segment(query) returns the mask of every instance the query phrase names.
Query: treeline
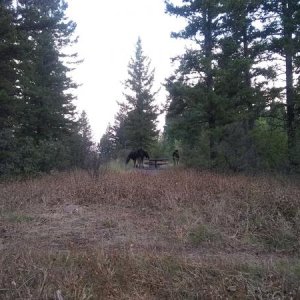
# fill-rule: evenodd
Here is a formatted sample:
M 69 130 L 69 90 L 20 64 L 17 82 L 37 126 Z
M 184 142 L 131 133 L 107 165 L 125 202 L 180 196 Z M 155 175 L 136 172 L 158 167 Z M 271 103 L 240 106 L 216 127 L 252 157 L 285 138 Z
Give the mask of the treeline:
M 75 166 L 82 167 L 86 159 L 92 152 L 91 134 L 85 112 L 81 114 L 80 118 L 76 115 L 72 92 L 76 87 L 68 75 L 70 68 L 67 62 L 76 63 L 77 59 L 76 54 L 68 55 L 64 53 L 64 49 L 76 41 L 74 34 L 76 24 L 66 18 L 65 12 L 67 7 L 66 2 L 61 0 L 20 0 L 16 1 L 0 0 L 0 176 L 45 172 L 55 169 L 60 170 Z
M 237 171 L 255 169 L 299 170 L 300 160 L 300 96 L 299 92 L 300 42 L 300 2 L 295 0 L 187 0 L 176 6 L 172 1 L 166 1 L 166 13 L 186 20 L 186 26 L 181 31 L 172 33 L 172 37 L 189 40 L 192 45 L 184 54 L 173 59 L 179 64 L 176 72 L 166 80 L 165 86 L 169 94 L 166 109 L 166 123 L 163 135 L 157 143 L 161 150 L 179 148 L 186 165 L 223 168 Z M 126 114 L 128 107 L 123 106 L 116 118 L 116 126 L 110 126 L 101 143 L 112 148 L 125 148 L 124 139 L 131 145 L 134 137 L 129 135 L 130 127 L 121 125 L 136 109 Z M 132 64 L 129 68 L 129 78 L 137 83 L 133 89 L 142 86 L 134 74 L 140 74 Z M 142 129 L 144 123 L 140 121 L 135 128 Z M 124 135 L 124 128 L 126 133 L 122 143 L 118 143 Z M 144 144 L 136 139 L 140 147 Z
M 274 169 L 299 169 L 300 159 L 300 96 L 299 92 L 300 16 L 300 2 L 295 0 L 210 0 L 204 1 L 188 0 L 177 6 L 171 1 L 166 1 L 166 11 L 171 15 L 184 18 L 188 24 L 182 31 L 172 33 L 173 37 L 194 41 L 192 49 L 187 50 L 183 56 L 178 58 L 179 66 L 176 73 L 168 79 L 166 85 L 169 95 L 166 122 L 166 136 L 170 142 L 179 141 L 188 163 L 229 168 L 235 170 L 247 170 L 251 168 Z
M 128 77 L 124 84 L 124 99 L 119 104 L 119 110 L 113 123 L 107 129 L 96 150 L 91 140 L 91 133 L 86 114 L 76 115 L 72 92 L 77 87 L 68 75 L 70 68 L 77 60 L 76 54 L 68 55 L 62 50 L 76 41 L 74 34 L 76 24 L 66 18 L 66 2 L 61 0 L 1 0 L 0 5 L 0 176 L 42 172 L 65 169 L 72 167 L 97 167 L 99 163 L 98 154 L 103 162 L 118 158 L 124 159 L 129 150 L 143 147 L 153 156 L 168 156 L 176 147 L 180 151 L 181 159 L 186 165 L 229 169 L 239 171 L 253 169 L 300 170 L 300 84 L 299 80 L 300 64 L 300 2 L 295 0 L 186 0 L 177 5 L 172 1 L 166 1 L 166 13 L 186 20 L 186 25 L 181 31 L 171 33 L 174 38 L 187 40 L 192 46 L 174 60 L 178 66 L 175 72 L 164 83 L 169 95 L 165 106 L 166 120 L 164 131 L 161 135 L 157 129 L 157 117 L 163 111 L 156 103 L 157 91 L 153 88 L 154 74 L 150 59 L 144 55 L 141 40 L 137 41 L 135 53 L 128 66 Z

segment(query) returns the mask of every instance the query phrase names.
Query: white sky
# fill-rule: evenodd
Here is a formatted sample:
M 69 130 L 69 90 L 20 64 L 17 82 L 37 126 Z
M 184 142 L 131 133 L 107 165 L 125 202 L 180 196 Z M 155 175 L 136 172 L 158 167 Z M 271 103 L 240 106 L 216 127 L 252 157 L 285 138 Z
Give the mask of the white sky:
M 93 133 L 94 140 L 98 143 L 109 122 L 113 123 L 114 117 L 118 109 L 117 101 L 122 101 L 124 89 L 123 83 L 127 77 L 127 67 L 130 59 L 135 53 L 135 47 L 138 37 L 141 36 L 144 54 L 150 58 L 155 69 L 156 89 L 173 72 L 170 58 L 183 52 L 185 41 L 170 39 L 170 32 L 177 31 L 184 27 L 184 20 L 165 14 L 164 0 L 68 0 L 69 5 L 68 14 L 72 20 L 77 23 L 77 33 L 79 37 L 79 41 L 75 48 L 79 55 L 84 60 L 71 75 L 77 83 L 82 84 L 76 92 L 78 99 L 75 103 L 79 111 L 86 110 Z M 165 103 L 166 93 L 162 86 L 158 96 L 157 103 Z M 164 118 L 160 117 L 159 128 L 163 126 Z

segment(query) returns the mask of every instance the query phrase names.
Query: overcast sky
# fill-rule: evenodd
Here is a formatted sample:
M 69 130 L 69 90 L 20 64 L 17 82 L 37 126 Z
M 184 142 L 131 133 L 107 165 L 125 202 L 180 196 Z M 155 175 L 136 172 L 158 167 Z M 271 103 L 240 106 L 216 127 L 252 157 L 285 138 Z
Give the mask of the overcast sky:
M 116 101 L 122 101 L 124 88 L 122 84 L 127 77 L 127 67 L 130 59 L 135 53 L 135 47 L 138 37 L 141 36 L 144 54 L 150 58 L 155 69 L 156 89 L 173 72 L 170 58 L 184 52 L 184 42 L 170 38 L 170 32 L 182 29 L 184 21 L 164 13 L 165 7 L 163 0 L 83 0 L 69 0 L 68 16 L 77 23 L 77 33 L 79 37 L 79 41 L 75 48 L 79 55 L 84 60 L 71 75 L 76 82 L 82 84 L 76 92 L 78 99 L 75 103 L 79 111 L 83 110 L 87 112 L 90 124 L 92 128 L 94 141 L 98 141 L 106 129 L 108 123 L 113 121 L 118 108 Z M 158 97 L 158 103 L 165 103 L 166 95 L 163 87 Z M 161 129 L 163 122 L 162 117 L 159 123 Z

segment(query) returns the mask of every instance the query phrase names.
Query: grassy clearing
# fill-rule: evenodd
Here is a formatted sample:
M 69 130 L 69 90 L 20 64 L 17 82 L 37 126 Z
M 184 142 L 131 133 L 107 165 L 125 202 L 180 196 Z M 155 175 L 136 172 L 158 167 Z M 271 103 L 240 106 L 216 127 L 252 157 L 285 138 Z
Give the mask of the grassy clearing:
M 38 179 L 0 184 L 0 249 L 3 254 L 0 258 L 0 299 L 89 299 L 286 299 L 298 299 L 300 295 L 300 260 L 299 256 L 300 230 L 300 184 L 296 179 L 279 177 L 273 178 L 267 176 L 249 177 L 242 175 L 227 175 L 176 169 L 158 171 L 111 171 L 106 169 L 97 180 L 89 177 L 87 173 L 79 171 L 46 176 Z

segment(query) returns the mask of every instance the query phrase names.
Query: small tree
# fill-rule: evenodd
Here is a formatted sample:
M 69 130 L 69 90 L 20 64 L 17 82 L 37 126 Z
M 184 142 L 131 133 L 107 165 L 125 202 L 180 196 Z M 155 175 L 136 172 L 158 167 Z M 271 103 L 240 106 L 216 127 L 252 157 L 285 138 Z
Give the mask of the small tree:
M 100 157 L 101 162 L 107 162 L 113 158 L 115 154 L 116 149 L 115 136 L 113 129 L 110 124 L 108 126 L 104 135 L 101 137 L 100 142 L 98 145 L 98 150 Z

